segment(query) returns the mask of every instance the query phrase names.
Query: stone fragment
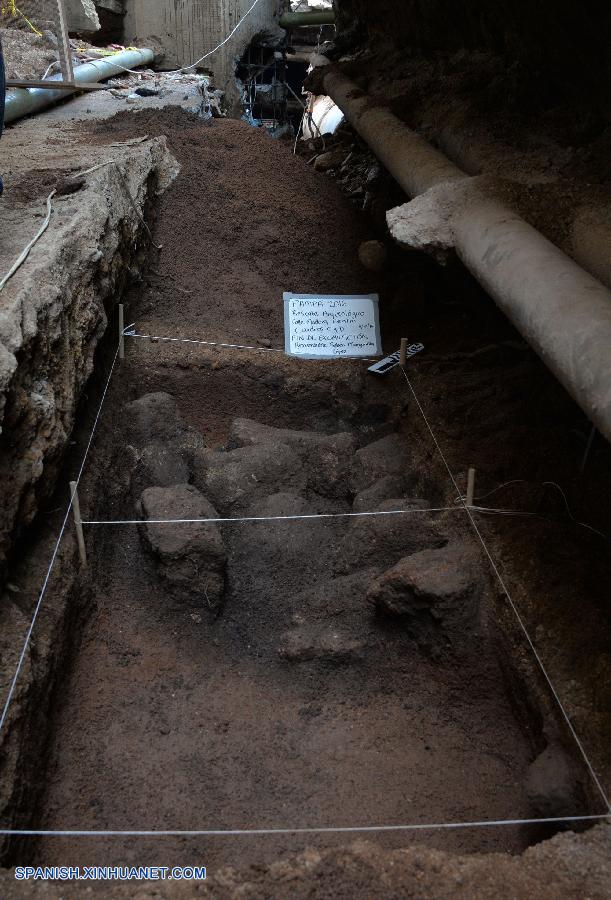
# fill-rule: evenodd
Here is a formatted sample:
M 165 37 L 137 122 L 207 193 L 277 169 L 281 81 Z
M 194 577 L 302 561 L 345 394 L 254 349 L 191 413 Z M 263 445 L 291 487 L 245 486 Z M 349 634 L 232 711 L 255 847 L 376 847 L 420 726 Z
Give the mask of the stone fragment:
M 70 32 L 87 33 L 97 32 L 100 28 L 100 23 L 96 8 L 93 0 L 64 0 L 68 28 Z
M 335 571 L 339 574 L 343 574 L 374 566 L 384 568 L 394 565 L 399 559 L 407 554 L 427 549 L 443 547 L 448 541 L 435 529 L 430 514 L 420 513 L 403 515 L 371 516 L 351 519 L 338 549 Z M 389 511 L 403 509 L 422 509 L 422 501 L 400 498 L 385 500 L 377 505 L 376 511 Z
M 363 512 L 375 510 L 379 508 L 381 503 L 387 500 L 404 496 L 408 486 L 408 479 L 401 475 L 386 475 L 376 481 L 369 487 L 359 492 L 354 499 L 353 504 L 353 510 L 356 512 Z
M 320 627 L 309 625 L 305 625 L 284 634 L 278 654 L 283 658 L 292 662 L 301 662 L 313 660 L 324 661 L 336 664 L 355 661 L 361 657 L 366 646 L 366 641 L 356 638 L 336 627 Z
M 470 546 L 462 543 L 454 543 L 438 549 L 424 550 L 405 557 L 371 584 L 366 598 L 381 613 L 402 619 L 415 639 L 430 648 L 443 647 L 449 642 L 458 641 L 475 630 L 478 623 L 482 583 L 477 570 L 478 558 Z
M 157 442 L 142 449 L 138 456 L 138 462 L 142 469 L 142 473 L 147 484 L 163 487 L 189 482 L 189 469 L 178 448 L 171 445 L 164 445 Z
M 136 452 L 137 485 L 140 489 L 151 486 L 165 487 L 190 481 L 193 462 L 203 450 L 203 438 L 192 429 L 186 426 L 179 413 L 175 399 L 170 394 L 163 392 L 147 393 L 124 407 L 127 439 Z
M 375 240 L 370 240 L 360 244 L 358 254 L 360 262 L 366 269 L 376 272 L 380 272 L 385 269 L 388 255 L 386 246 L 382 242 Z
M 340 167 L 345 157 L 345 151 L 340 148 L 336 148 L 336 149 L 328 151 L 317 156 L 314 162 L 314 168 L 320 172 L 326 172 Z
M 195 482 L 208 497 L 223 511 L 240 510 L 256 500 L 269 494 L 270 490 L 289 489 L 298 492 L 305 488 L 307 480 L 299 455 L 285 444 L 262 444 L 225 451 L 204 450 L 199 457 L 198 468 L 195 474 Z
M 189 523 L 181 524 L 154 524 L 148 520 L 219 518 L 217 511 L 193 485 L 179 484 L 174 486 L 148 488 L 141 494 L 140 511 L 144 521 L 141 530 L 143 540 L 158 560 L 158 570 L 161 577 L 177 596 L 193 599 L 210 608 L 215 608 L 221 603 L 224 590 L 227 557 L 219 528 L 216 524 Z
M 531 814 L 533 818 L 556 817 L 576 814 L 582 803 L 581 791 L 574 777 L 566 755 L 560 746 L 552 743 L 539 755 L 529 767 L 526 782 L 526 793 L 529 801 Z
M 175 399 L 165 391 L 146 394 L 134 401 L 127 404 L 124 409 L 129 436 L 133 444 L 139 448 L 155 441 L 170 441 L 176 438 L 182 432 L 184 427 L 179 415 Z
M 356 452 L 350 475 L 350 486 L 353 493 L 357 494 L 374 484 L 378 480 L 387 476 L 405 476 L 409 471 L 409 459 L 405 439 L 396 434 L 391 434 L 372 443 L 362 448 Z
M 246 419 L 236 419 L 232 425 L 229 442 L 230 446 L 241 447 L 278 443 L 288 446 L 299 455 L 307 475 L 307 488 L 323 496 L 346 499 L 348 495 L 348 478 L 356 447 L 354 436 L 346 432 L 329 435 L 318 432 L 274 428 Z

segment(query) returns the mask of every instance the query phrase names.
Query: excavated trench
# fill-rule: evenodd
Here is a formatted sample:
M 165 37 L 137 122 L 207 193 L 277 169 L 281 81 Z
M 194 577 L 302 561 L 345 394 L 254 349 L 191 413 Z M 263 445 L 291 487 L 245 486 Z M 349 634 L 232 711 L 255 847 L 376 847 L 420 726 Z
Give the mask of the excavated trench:
M 587 780 L 519 635 L 463 512 L 433 510 L 454 505 L 456 494 L 400 372 L 376 380 L 359 361 L 309 362 L 283 356 L 281 292 L 381 293 L 384 348 L 394 350 L 398 335 L 420 328 L 433 344 L 435 327 L 421 318 L 424 295 L 446 316 L 447 284 L 424 261 L 398 255 L 381 276 L 360 267 L 357 250 L 369 229 L 332 182 L 244 123 L 225 121 L 206 125 L 180 110 L 118 116 L 103 126 L 108 140 L 165 133 L 182 171 L 161 202 L 148 269 L 125 297 L 127 318 L 140 334 L 249 345 L 256 351 L 131 337 L 112 378 L 80 491 L 83 517 L 89 521 L 141 520 L 141 524 L 86 525 L 89 569 L 71 595 L 73 644 L 66 648 L 53 704 L 45 767 L 37 774 L 37 801 L 21 820 L 49 830 L 181 830 L 373 826 L 587 814 L 595 807 Z M 347 842 L 343 834 L 242 837 L 43 837 L 13 846 L 12 859 L 48 864 L 143 864 L 163 857 L 163 865 L 262 863 L 299 849 Z M 520 851 L 546 834 L 540 829 L 515 827 L 366 835 L 386 848 L 414 841 L 456 852 Z M 471 297 L 481 333 L 493 333 L 502 350 L 506 396 L 496 395 L 500 417 L 534 366 L 506 323 Z M 198 524 L 147 524 L 148 519 L 233 518 L 400 510 L 406 515 Z M 446 392 L 474 396 L 474 376 L 483 401 L 498 367 L 485 353 Z M 427 402 L 445 388 L 422 380 Z M 471 318 L 457 325 L 463 336 L 474 328 Z M 114 350 L 108 345 L 99 360 L 107 366 Z M 427 377 L 426 356 L 413 371 Z

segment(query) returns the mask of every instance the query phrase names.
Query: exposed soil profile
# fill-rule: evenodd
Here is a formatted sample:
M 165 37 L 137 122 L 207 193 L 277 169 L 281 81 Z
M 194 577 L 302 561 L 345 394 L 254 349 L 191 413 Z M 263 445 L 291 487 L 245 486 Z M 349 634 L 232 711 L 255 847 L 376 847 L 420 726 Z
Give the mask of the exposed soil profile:
M 423 292 L 437 296 L 437 317 L 445 316 L 442 287 L 425 263 L 407 258 L 381 276 L 372 276 L 358 262 L 358 246 L 369 230 L 331 180 L 312 171 L 288 149 L 239 121 L 204 123 L 180 110 L 120 115 L 102 126 L 110 141 L 164 133 L 183 168 L 160 204 L 148 274 L 131 290 L 126 313 L 140 333 L 260 346 L 257 352 L 128 338 L 126 359 L 115 371 L 80 494 L 85 520 L 143 519 L 143 525 L 89 526 L 87 534 L 95 606 L 61 695 L 39 823 L 45 829 L 201 829 L 322 827 L 526 818 L 533 814 L 532 762 L 547 745 L 559 745 L 562 728 L 551 713 L 542 722 L 525 714 L 499 634 L 498 589 L 461 513 L 432 511 L 454 503 L 452 486 L 401 379 L 374 380 L 359 362 L 302 362 L 272 351 L 282 345 L 282 292 L 381 293 L 384 348 L 394 351 L 400 335 L 419 330 L 434 352 L 415 366 L 428 401 L 445 388 L 427 376 L 432 364 L 442 371 L 445 353 L 492 334 L 515 385 L 531 373 L 508 325 L 486 310 L 475 328 L 467 315 L 443 341 L 421 310 Z M 41 864 L 147 864 L 203 864 L 268 863 L 286 852 L 345 843 L 344 834 L 244 838 L 42 838 L 24 852 Z M 436 409 L 453 397 L 456 431 L 476 405 L 488 424 L 518 403 L 511 384 L 489 389 L 498 361 L 480 357 L 447 390 Z M 538 834 L 516 828 L 366 835 L 384 848 L 415 842 L 459 852 L 522 851 Z M 281 516 L 408 509 L 405 516 L 172 527 L 146 523 L 157 518 Z M 565 756 L 564 814 L 586 814 L 591 808 L 580 762 Z M 492 431 L 481 442 L 481 454 L 497 460 L 488 477 L 512 466 L 513 447 L 500 449 Z M 472 407 L 458 414 L 467 390 Z M 584 611 L 584 620 L 594 629 L 594 614 Z

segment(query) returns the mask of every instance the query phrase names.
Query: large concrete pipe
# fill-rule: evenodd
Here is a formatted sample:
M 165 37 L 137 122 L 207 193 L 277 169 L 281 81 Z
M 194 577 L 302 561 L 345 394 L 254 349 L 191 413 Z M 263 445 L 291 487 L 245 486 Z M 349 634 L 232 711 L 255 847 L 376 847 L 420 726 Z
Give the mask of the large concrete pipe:
M 349 79 L 330 66 L 321 72 L 323 88 L 342 110 L 346 117 L 388 170 L 411 197 L 445 191 L 450 195 L 459 188 L 460 200 L 453 209 L 449 228 L 457 254 L 600 431 L 611 441 L 611 293 L 603 284 L 584 270 L 501 201 L 486 195 L 479 185 L 402 122 L 387 109 L 377 106 Z
M 152 63 L 154 58 L 153 52 L 148 49 L 132 49 L 122 51 L 111 56 L 83 64 L 74 68 L 74 79 L 76 83 L 95 83 L 118 75 L 129 69 Z M 4 122 L 9 123 L 15 121 L 27 115 L 35 113 L 68 97 L 73 93 L 66 89 L 38 88 L 15 88 L 7 90 L 6 95 Z M 62 75 L 50 77 L 49 82 L 61 80 Z

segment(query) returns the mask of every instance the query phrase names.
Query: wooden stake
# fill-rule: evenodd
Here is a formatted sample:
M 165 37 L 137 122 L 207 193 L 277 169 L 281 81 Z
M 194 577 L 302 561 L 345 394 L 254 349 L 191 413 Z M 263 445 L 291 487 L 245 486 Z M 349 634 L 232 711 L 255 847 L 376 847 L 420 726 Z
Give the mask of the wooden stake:
M 77 482 L 70 482 L 70 487 L 72 499 L 72 509 L 77 536 L 80 559 L 83 567 L 87 567 L 87 558 L 84 537 L 77 486 Z
M 408 339 L 402 337 L 400 347 L 400 366 L 405 369 L 407 362 L 407 355 Z
M 57 42 L 58 53 L 63 81 L 69 84 L 74 84 L 74 78 L 72 58 L 72 49 L 70 43 L 65 4 L 64 0 L 57 0 L 57 23 L 58 27 Z
M 124 360 L 124 348 L 125 344 L 124 339 L 124 308 L 123 304 L 119 304 L 118 307 L 119 331 L 119 358 Z
M 476 472 L 475 468 L 469 468 L 468 473 L 466 504 L 467 507 L 471 507 L 474 505 L 475 483 L 475 478 Z

